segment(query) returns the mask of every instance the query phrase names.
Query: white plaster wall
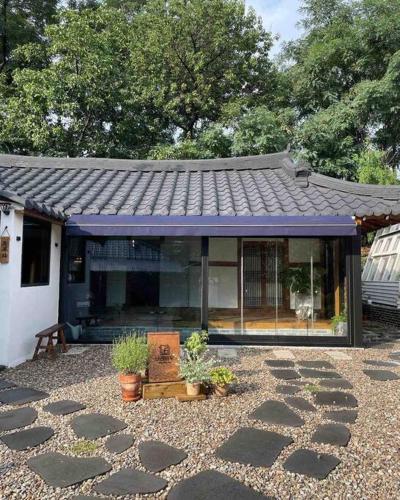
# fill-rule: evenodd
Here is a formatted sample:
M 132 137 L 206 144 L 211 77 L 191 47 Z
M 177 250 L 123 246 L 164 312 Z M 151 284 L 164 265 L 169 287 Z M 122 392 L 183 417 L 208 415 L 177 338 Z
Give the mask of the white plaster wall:
M 59 313 L 60 256 L 61 248 L 61 226 L 53 224 L 51 235 L 50 268 L 50 280 L 49 285 L 28 287 L 21 287 L 21 268 L 23 225 L 23 216 L 12 211 L 8 217 L 2 214 L 1 226 L 7 225 L 11 237 L 10 246 L 10 260 L 9 264 L 0 265 L 0 363 L 9 366 L 15 366 L 32 357 L 36 342 L 35 334 L 57 322 Z M 21 237 L 20 241 L 16 240 L 17 236 Z

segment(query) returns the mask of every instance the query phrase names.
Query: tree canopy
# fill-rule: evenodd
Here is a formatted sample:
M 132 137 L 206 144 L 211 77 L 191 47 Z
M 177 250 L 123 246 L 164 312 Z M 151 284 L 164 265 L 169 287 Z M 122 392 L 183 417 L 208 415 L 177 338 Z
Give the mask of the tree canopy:
M 0 0 L 0 151 L 9 153 L 134 158 L 207 158 L 259 154 L 284 150 L 290 142 L 294 155 L 309 162 L 314 170 L 337 177 L 368 182 L 395 182 L 400 153 L 400 0 L 303 0 L 301 11 L 302 34 L 298 39 L 285 45 L 278 57 L 273 58 L 270 51 L 277 37 L 266 30 L 256 12 L 240 0 Z

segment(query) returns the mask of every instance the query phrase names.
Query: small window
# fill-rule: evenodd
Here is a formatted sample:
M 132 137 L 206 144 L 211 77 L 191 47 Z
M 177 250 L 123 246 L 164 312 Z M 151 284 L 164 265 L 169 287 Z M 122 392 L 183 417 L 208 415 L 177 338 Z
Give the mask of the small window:
M 384 249 L 383 247 L 383 252 L 387 252 L 389 250 L 392 239 L 390 238 L 388 238 L 385 242 Z
M 69 239 L 68 246 L 68 276 L 67 274 L 68 283 L 85 283 L 85 240 L 82 238 L 74 237 Z
M 50 260 L 51 223 L 28 217 L 24 217 L 23 228 L 22 257 L 22 263 L 21 282 L 22 286 L 49 285 Z

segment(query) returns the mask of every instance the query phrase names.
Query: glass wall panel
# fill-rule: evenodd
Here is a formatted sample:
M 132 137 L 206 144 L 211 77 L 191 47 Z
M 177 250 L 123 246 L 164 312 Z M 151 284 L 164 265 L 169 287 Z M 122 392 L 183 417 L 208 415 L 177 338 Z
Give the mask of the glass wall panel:
M 200 328 L 201 252 L 201 238 L 191 238 L 146 237 L 148 238 L 103 238 L 87 241 L 87 256 L 90 274 L 90 313 L 96 326 L 109 327 L 113 326 L 151 330 L 179 330 L 186 333 L 186 329 Z

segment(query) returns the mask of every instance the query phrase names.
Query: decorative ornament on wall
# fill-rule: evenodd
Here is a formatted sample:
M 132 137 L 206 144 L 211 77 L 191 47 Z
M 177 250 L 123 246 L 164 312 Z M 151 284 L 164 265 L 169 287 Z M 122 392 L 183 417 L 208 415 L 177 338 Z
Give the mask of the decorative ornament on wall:
M 10 236 L 6 225 L 0 237 L 0 264 L 5 264 L 9 263 L 10 243 Z

